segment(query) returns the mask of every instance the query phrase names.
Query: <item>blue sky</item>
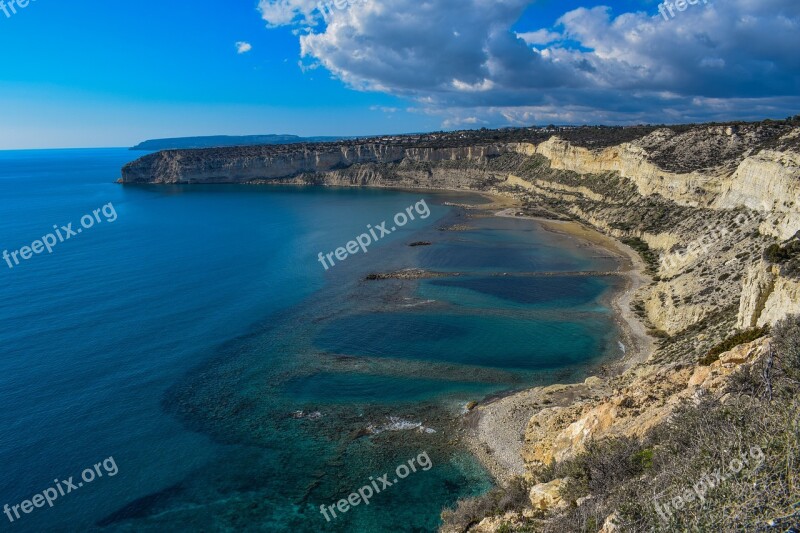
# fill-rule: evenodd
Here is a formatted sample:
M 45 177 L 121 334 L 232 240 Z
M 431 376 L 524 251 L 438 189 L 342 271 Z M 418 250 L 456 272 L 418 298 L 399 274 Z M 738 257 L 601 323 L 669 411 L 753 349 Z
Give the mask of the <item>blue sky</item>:
M 781 117 L 797 113 L 798 61 L 794 47 L 799 16 L 796 0 L 764 0 L 759 8 L 747 0 L 692 6 L 669 21 L 661 18 L 655 1 L 519 0 L 358 0 L 344 9 L 333 8 L 326 24 L 314 8 L 318 0 L 266 0 L 137 2 L 35 0 L 7 18 L 0 9 L 0 148 L 127 146 L 148 138 L 190 135 L 283 133 L 306 135 L 361 135 L 470 127 L 557 123 L 683 122 L 703 119 Z M 237 53 L 236 42 L 247 42 L 253 49 Z M 755 27 L 739 27 L 746 16 Z

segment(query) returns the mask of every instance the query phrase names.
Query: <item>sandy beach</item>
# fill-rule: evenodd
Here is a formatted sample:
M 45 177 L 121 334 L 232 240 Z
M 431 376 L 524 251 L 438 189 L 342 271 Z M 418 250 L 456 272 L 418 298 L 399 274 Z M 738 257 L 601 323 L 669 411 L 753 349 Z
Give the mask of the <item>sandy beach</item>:
M 590 377 L 582 384 L 558 384 L 545 387 L 537 387 L 490 399 L 480 404 L 465 416 L 467 440 L 469 447 L 500 484 L 524 474 L 524 463 L 521 453 L 529 420 L 536 412 L 549 407 L 568 404 L 578 398 L 601 396 L 609 392 L 606 387 L 606 379 L 645 360 L 653 350 L 653 340 L 629 307 L 635 291 L 650 281 L 646 275 L 644 262 L 636 251 L 616 240 L 580 223 L 531 217 L 517 216 L 515 207 L 508 207 L 508 199 L 493 197 L 493 205 L 506 208 L 493 215 L 530 220 L 545 230 L 585 242 L 589 246 L 596 247 L 599 254 L 610 255 L 619 259 L 615 274 L 623 279 L 622 287 L 613 294 L 607 303 L 612 307 L 625 349 L 624 357 L 603 365 L 598 371 L 603 375 Z

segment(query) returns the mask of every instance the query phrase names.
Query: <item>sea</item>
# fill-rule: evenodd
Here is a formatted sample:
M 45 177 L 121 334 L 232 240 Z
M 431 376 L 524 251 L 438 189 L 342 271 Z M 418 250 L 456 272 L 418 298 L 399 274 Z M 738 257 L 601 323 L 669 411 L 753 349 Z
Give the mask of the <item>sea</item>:
M 157 531 L 428 532 L 439 528 L 441 510 L 491 489 L 494 481 L 465 445 L 463 420 L 468 404 L 531 386 L 582 380 L 607 359 L 621 356 L 619 334 L 608 302 L 619 279 L 589 273 L 614 270 L 616 261 L 581 242 L 547 231 L 533 221 L 467 212 L 461 204 L 485 204 L 490 200 L 477 194 L 378 189 L 229 185 L 119 185 L 120 167 L 143 154 L 123 149 L 0 151 L 0 250 L 8 253 L 0 263 L 0 469 L 0 531 Z M 327 270 L 318 259 L 384 223 L 396 230 Z M 413 268 L 438 274 L 424 279 L 368 279 L 371 275 Z M 399 227 L 393 217 L 422 202 L 430 212 Z

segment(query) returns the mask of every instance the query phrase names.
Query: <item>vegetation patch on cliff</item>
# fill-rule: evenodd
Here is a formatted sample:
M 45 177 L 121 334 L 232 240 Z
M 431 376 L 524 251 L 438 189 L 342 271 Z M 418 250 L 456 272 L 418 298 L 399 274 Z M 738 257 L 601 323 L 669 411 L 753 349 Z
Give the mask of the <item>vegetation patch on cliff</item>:
M 640 255 L 647 266 L 648 273 L 653 274 L 658 271 L 659 265 L 659 259 L 657 254 L 652 251 L 647 243 L 640 238 L 636 237 L 628 237 L 621 239 L 621 241 L 636 251 Z
M 773 244 L 766 248 L 763 258 L 771 263 L 780 265 L 782 274 L 788 277 L 796 278 L 800 278 L 800 239 L 794 239 L 782 246 L 779 244 Z
M 737 346 L 748 343 L 765 336 L 769 334 L 770 329 L 768 325 L 758 328 L 754 328 L 736 333 L 720 343 L 711 348 L 705 356 L 700 360 L 700 364 L 707 366 L 718 360 L 720 355 L 732 349 Z

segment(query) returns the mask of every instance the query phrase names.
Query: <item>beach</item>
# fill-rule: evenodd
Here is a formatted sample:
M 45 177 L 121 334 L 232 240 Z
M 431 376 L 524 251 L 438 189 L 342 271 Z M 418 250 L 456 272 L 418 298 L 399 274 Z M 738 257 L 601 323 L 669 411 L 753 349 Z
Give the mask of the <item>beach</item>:
M 503 484 L 514 478 L 526 474 L 522 453 L 526 429 L 532 416 L 543 409 L 570 404 L 577 398 L 602 396 L 610 393 L 605 380 L 647 359 L 653 348 L 653 341 L 642 324 L 629 308 L 635 291 L 649 282 L 642 257 L 630 247 L 585 225 L 575 222 L 516 215 L 517 207 L 507 207 L 494 216 L 527 219 L 541 228 L 569 239 L 576 239 L 597 250 L 598 254 L 607 254 L 617 258 L 618 264 L 615 274 L 622 279 L 621 287 L 614 292 L 609 301 L 622 337 L 625 355 L 616 361 L 610 361 L 598 368 L 598 376 L 590 376 L 581 384 L 557 384 L 518 391 L 490 398 L 474 407 L 465 417 L 466 439 L 470 449 L 499 484 Z M 493 205 L 503 205 L 505 198 L 500 197 Z

